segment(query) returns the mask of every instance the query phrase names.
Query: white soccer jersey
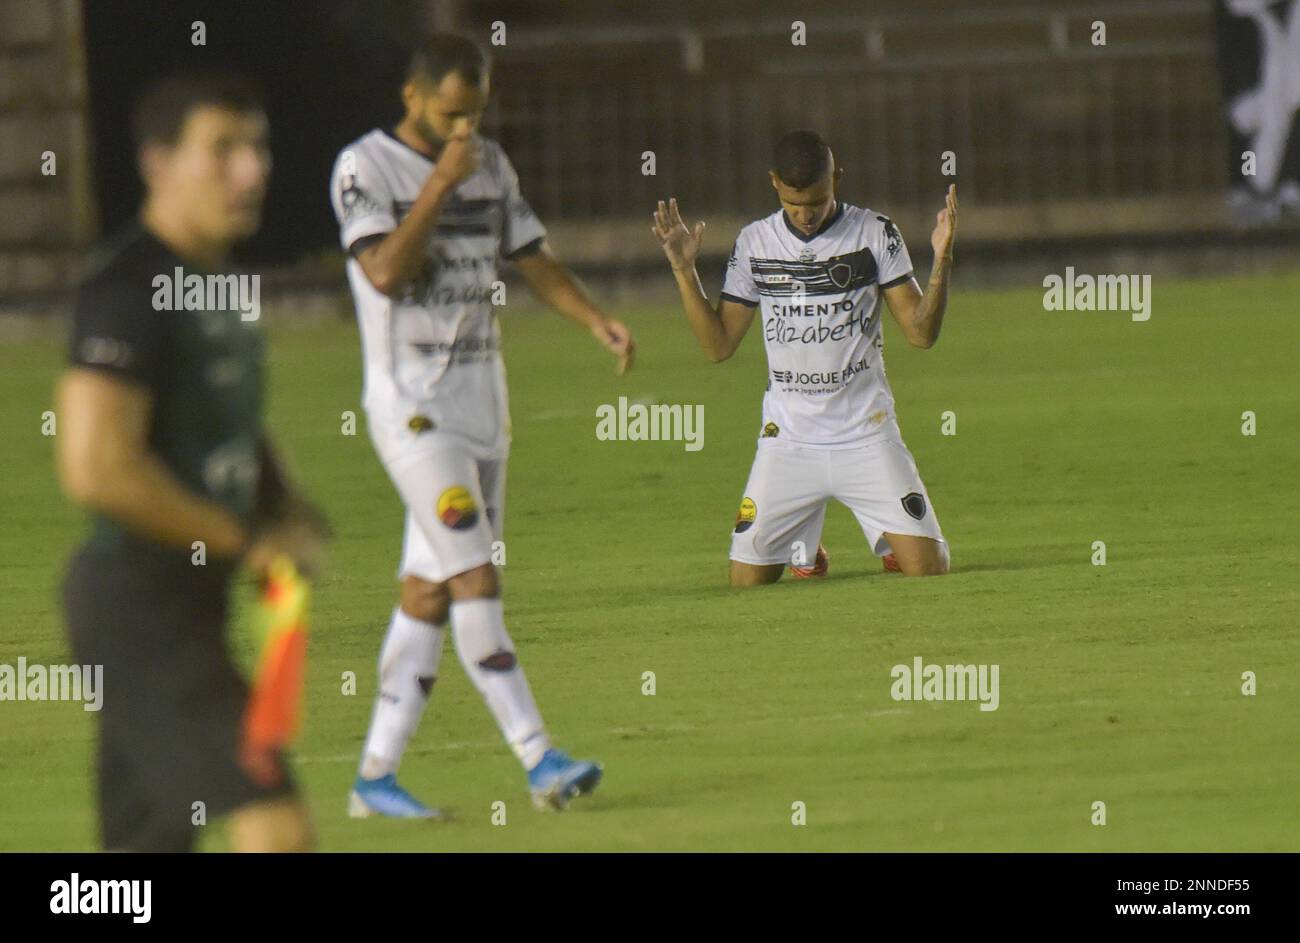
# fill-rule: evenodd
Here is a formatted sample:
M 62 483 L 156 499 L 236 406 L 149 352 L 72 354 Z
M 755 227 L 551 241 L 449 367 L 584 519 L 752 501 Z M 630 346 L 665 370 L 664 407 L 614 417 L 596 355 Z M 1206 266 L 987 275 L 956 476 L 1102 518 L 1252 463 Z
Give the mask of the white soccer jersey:
M 520 192 L 516 174 L 500 145 L 484 138 L 480 167 L 458 187 L 444 205 L 428 245 L 427 265 L 399 299 L 386 297 L 370 284 L 354 255 L 362 246 L 394 230 L 413 204 L 436 163 L 387 132 L 376 129 L 348 145 L 336 160 L 331 179 L 331 195 L 344 249 L 349 252 L 347 271 L 362 337 L 365 378 L 363 403 L 372 423 L 391 428 L 428 428 L 462 437 L 490 452 L 504 451 L 509 441 L 508 400 L 492 294 L 500 258 L 522 255 L 538 246 L 546 231 Z
M 813 448 L 850 448 L 889 434 L 898 436 L 893 397 L 883 368 L 880 289 L 904 282 L 913 273 L 909 253 L 897 228 L 889 219 L 870 210 L 841 202 L 818 232 L 810 237 L 793 228 L 782 209 L 741 229 L 729 262 L 722 292 L 723 298 L 759 309 L 769 369 L 761 436 Z

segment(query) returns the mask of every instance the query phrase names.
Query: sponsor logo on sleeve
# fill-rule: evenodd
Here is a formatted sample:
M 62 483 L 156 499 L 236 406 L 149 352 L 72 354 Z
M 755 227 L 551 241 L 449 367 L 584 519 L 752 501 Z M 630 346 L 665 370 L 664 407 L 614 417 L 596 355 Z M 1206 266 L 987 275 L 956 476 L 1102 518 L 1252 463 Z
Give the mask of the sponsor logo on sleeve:
M 877 216 L 877 218 L 883 225 L 887 241 L 886 252 L 891 258 L 896 255 L 902 243 L 901 235 L 895 224 L 888 217 L 882 216 Z

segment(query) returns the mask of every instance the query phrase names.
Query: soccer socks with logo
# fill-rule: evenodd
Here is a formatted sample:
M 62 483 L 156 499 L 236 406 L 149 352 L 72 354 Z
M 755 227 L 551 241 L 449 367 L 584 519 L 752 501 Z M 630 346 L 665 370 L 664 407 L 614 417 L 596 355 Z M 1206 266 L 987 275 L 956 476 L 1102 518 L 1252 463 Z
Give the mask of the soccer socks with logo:
M 504 625 L 503 604 L 499 598 L 476 598 L 452 602 L 450 613 L 456 649 L 465 670 L 484 698 L 508 743 L 526 769 L 532 769 L 550 746 L 535 702 Z
M 439 665 L 446 632 L 444 627 L 418 620 L 402 611 L 400 606 L 395 608 L 381 651 L 379 661 L 380 687 L 363 753 L 360 773 L 364 778 L 372 779 L 396 772 L 407 745 L 418 725 L 429 698 Z

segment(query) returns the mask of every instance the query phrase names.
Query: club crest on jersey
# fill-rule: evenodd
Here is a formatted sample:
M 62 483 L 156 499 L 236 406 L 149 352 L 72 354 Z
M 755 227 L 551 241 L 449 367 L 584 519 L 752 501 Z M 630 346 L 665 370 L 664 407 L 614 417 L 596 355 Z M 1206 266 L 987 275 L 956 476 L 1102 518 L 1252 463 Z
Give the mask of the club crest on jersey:
M 427 417 L 422 415 L 417 415 L 411 417 L 408 421 L 408 428 L 412 431 L 418 434 L 426 432 L 435 428 L 435 423 Z
M 925 516 L 926 510 L 926 503 L 924 498 L 920 493 L 913 492 L 908 494 L 901 499 L 901 503 L 905 511 L 913 518 L 920 521 Z
M 852 265 L 844 262 L 840 262 L 828 266 L 827 274 L 833 284 L 837 287 L 843 289 L 847 287 L 852 279 L 854 274 L 854 269 Z
M 473 527 L 478 521 L 478 511 L 472 495 L 464 487 L 454 486 L 445 490 L 438 499 L 436 507 L 438 518 L 445 525 L 454 530 L 465 530 Z
M 764 425 L 762 432 L 762 438 L 776 438 L 779 434 L 779 427 L 773 422 L 769 422 Z
M 755 502 L 747 496 L 743 498 L 736 520 L 734 528 L 734 532 L 738 534 L 746 531 L 752 527 L 756 519 L 757 510 Z

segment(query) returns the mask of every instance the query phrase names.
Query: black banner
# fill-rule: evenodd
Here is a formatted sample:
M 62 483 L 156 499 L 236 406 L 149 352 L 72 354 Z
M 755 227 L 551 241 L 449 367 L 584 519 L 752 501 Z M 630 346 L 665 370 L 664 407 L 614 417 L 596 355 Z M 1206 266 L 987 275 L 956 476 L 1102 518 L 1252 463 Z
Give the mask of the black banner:
M 390 935 L 472 918 L 501 937 L 513 918 L 534 926 L 540 917 L 617 931 L 644 923 L 670 933 L 685 918 L 698 928 L 720 919 L 731 934 L 758 921 L 771 932 L 772 921 L 792 923 L 811 937 L 824 922 L 864 930 L 906 925 L 921 939 L 932 939 L 939 928 L 993 936 L 1015 929 L 1130 925 L 1139 931 L 1209 929 L 1220 940 L 1258 931 L 1261 919 L 1272 926 L 1292 911 L 1294 856 L 1229 854 L 1034 854 L 598 855 L 356 855 L 279 856 L 11 855 L 0 857 L 9 869 L 1 893 L 7 929 L 36 925 L 69 933 L 159 931 L 170 938 L 201 926 L 204 932 L 258 935 L 284 926 L 300 934 L 326 928 L 334 939 L 351 930 Z

